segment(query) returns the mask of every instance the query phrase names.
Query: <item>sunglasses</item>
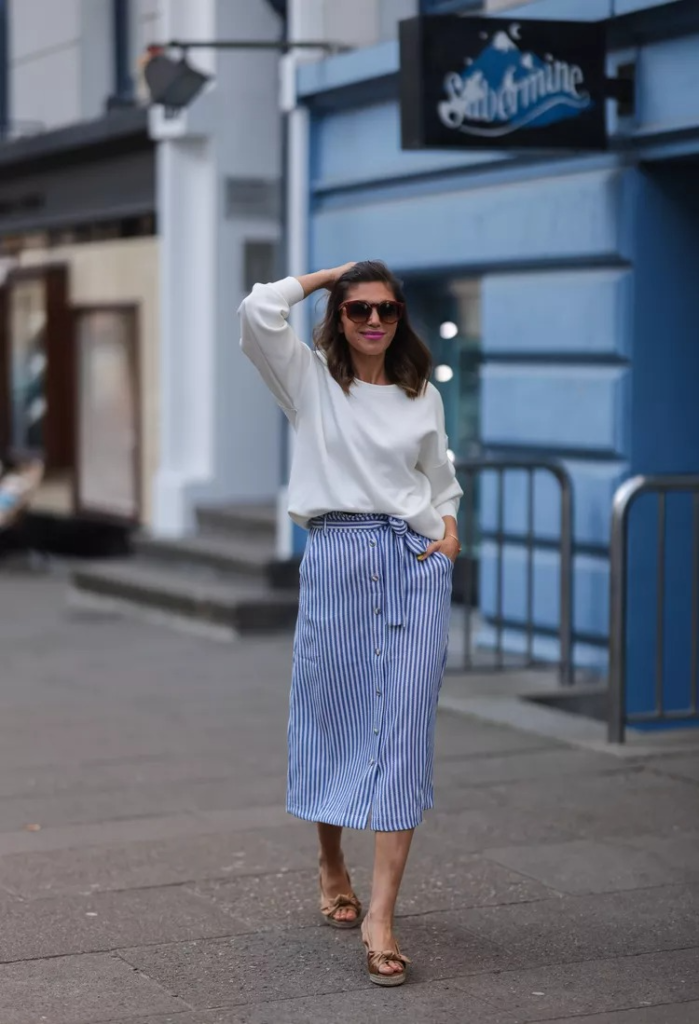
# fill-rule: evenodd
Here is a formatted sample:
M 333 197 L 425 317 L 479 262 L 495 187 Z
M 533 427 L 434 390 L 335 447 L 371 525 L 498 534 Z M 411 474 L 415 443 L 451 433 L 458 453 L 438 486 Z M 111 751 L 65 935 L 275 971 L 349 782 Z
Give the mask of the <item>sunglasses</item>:
M 386 324 L 395 324 L 401 319 L 404 309 L 404 304 L 399 302 L 386 300 L 378 303 L 371 303 L 360 300 L 351 300 L 342 303 L 339 308 L 345 312 L 350 321 L 360 324 L 369 322 L 373 310 L 375 310 L 380 320 Z

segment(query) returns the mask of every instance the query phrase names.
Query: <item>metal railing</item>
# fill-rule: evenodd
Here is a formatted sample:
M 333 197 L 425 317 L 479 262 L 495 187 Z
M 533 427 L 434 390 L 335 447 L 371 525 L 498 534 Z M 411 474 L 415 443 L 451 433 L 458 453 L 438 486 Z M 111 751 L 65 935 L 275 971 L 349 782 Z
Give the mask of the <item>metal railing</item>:
M 496 544 L 497 551 L 495 613 L 493 618 L 496 639 L 494 667 L 500 670 L 531 667 L 536 664 L 534 656 L 534 636 L 537 630 L 534 618 L 534 556 L 537 546 L 552 547 L 551 540 L 537 537 L 535 529 L 535 473 L 544 471 L 550 474 L 558 484 L 560 492 L 560 524 L 558 541 L 552 544 L 560 556 L 559 597 L 560 619 L 558 633 L 560 651 L 558 667 L 561 684 L 572 685 L 574 678 L 573 657 L 572 594 L 573 562 L 573 492 L 571 476 L 563 465 L 554 460 L 503 455 L 493 455 L 463 460 L 456 464 L 457 474 L 464 484 L 465 528 L 464 532 L 465 570 L 465 667 L 468 671 L 475 668 L 472 645 L 473 608 L 471 598 L 473 591 L 474 554 L 476 538 L 475 484 L 478 477 L 489 471 L 497 474 L 497 525 L 495 531 L 483 531 L 481 537 Z M 527 553 L 526 610 L 524 623 L 517 621 L 507 627 L 526 634 L 526 658 L 516 665 L 506 661 L 503 640 L 505 626 L 504 611 L 504 550 L 507 545 L 523 543 Z M 525 534 L 506 534 L 505 529 L 505 475 L 509 472 L 527 473 L 526 528 Z
M 614 497 L 612 517 L 610 593 L 610 665 L 608 742 L 624 743 L 626 724 L 686 720 L 699 720 L 698 688 L 699 556 L 699 475 L 639 476 L 629 480 L 618 489 Z M 626 707 L 629 513 L 635 501 L 643 494 L 656 494 L 658 499 L 656 633 L 655 686 L 655 709 L 651 712 L 627 713 Z M 690 707 L 680 710 L 666 709 L 664 692 L 665 618 L 665 595 L 667 496 L 672 493 L 692 495 L 691 562 L 691 628 Z

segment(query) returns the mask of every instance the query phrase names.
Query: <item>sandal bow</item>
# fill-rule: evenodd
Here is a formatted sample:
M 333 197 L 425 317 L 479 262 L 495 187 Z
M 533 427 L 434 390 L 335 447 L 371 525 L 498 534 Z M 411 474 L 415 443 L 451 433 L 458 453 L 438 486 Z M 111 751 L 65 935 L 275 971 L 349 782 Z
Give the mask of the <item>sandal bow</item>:
M 377 973 L 380 967 L 390 963 L 399 963 L 404 966 L 410 964 L 411 960 L 398 951 L 384 950 L 386 951 L 368 951 L 367 955 L 368 961 L 368 967 L 370 972 Z
M 321 913 L 327 917 L 333 918 L 338 910 L 348 907 L 354 909 L 358 918 L 361 911 L 361 904 L 355 895 L 351 893 L 349 894 L 341 894 L 331 899 L 324 897 L 321 904 Z
M 344 929 L 354 928 L 359 925 L 362 906 L 353 891 L 330 898 L 323 893 L 321 881 L 320 887 L 321 895 L 320 910 L 325 922 L 333 927 Z M 336 918 L 338 911 L 345 908 L 350 908 L 354 910 L 356 915 L 354 919 L 340 919 Z M 351 891 L 351 881 L 348 874 L 348 884 Z

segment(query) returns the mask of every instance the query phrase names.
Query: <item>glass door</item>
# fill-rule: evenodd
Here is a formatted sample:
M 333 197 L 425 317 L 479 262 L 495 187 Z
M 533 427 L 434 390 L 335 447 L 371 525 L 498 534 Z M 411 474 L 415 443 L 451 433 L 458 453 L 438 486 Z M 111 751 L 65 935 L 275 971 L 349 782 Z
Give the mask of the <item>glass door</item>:
M 476 455 L 480 448 L 481 291 L 479 278 L 454 278 L 445 280 L 415 279 L 405 283 L 411 318 L 417 331 L 430 348 L 434 359 L 433 382 L 441 394 L 445 409 L 446 425 L 452 451 L 457 460 Z
M 77 504 L 80 511 L 133 521 L 139 518 L 139 451 L 137 347 L 135 309 L 126 307 L 76 310 L 76 331 L 78 370 L 78 417 Z

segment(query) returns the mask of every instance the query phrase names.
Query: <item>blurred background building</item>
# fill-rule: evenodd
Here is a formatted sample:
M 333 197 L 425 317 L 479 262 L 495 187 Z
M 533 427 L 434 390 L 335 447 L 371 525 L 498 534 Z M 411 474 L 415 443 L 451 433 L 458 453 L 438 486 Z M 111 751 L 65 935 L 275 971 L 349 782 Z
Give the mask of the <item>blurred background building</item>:
M 83 510 L 114 515 L 127 521 L 148 521 L 151 514 L 151 479 L 158 461 L 159 256 L 156 229 L 155 148 L 148 134 L 147 111 L 135 104 L 134 82 L 139 52 L 154 26 L 156 7 L 103 0 L 70 0 L 62 4 L 32 1 L 2 3 L 2 143 L 0 147 L 0 233 L 5 281 L 3 291 L 0 447 L 20 452 L 29 449 L 46 457 L 47 475 L 34 507 L 59 519 Z
M 231 564 L 298 561 L 305 541 L 283 512 L 291 437 L 281 416 L 238 349 L 237 305 L 254 282 L 370 257 L 383 258 L 404 278 L 415 318 L 432 349 L 455 459 L 488 452 L 560 458 L 571 475 L 575 491 L 574 627 L 576 664 L 602 670 L 608 657 L 610 509 L 615 489 L 631 474 L 689 472 L 697 466 L 699 353 L 697 344 L 699 243 L 699 5 L 692 0 L 195 0 L 10 0 L 0 3 L 0 241 L 6 274 L 0 348 L 0 445 L 42 449 L 49 469 L 38 505 L 54 515 L 100 517 L 144 527 L 158 539 L 189 543 L 201 507 L 255 506 Z M 529 19 L 602 22 L 608 31 L 608 74 L 635 77 L 635 104 L 609 103 L 610 145 L 599 152 L 401 149 L 399 21 L 421 14 L 500 15 L 513 27 Z M 485 640 L 498 629 L 510 650 L 521 650 L 526 606 L 533 590 L 534 649 L 539 658 L 557 657 L 559 496 L 546 475 L 536 475 L 534 584 L 527 582 L 528 550 L 519 542 L 528 508 L 521 476 L 509 476 L 499 524 L 497 493 L 486 479 L 480 491 L 480 598 Z M 318 42 L 319 50 L 261 51 L 191 48 L 187 59 L 212 79 L 191 104 L 178 111 L 148 105 L 139 70 L 146 45 L 175 39 L 196 43 L 249 40 Z M 653 574 L 650 511 L 632 537 L 634 570 L 640 589 Z M 654 657 L 640 616 L 633 656 L 639 670 Z M 312 302 L 292 314 L 300 334 L 311 337 Z M 672 544 L 667 588 L 688 601 L 687 584 L 674 577 Z M 498 573 L 505 604 L 495 608 Z M 221 557 L 203 545 L 198 557 Z M 328 43 L 347 50 L 327 57 Z
M 241 376 L 236 309 L 251 281 L 275 273 L 279 238 L 281 158 L 276 54 L 198 51 L 198 60 L 214 77 L 215 87 L 176 120 L 150 110 L 140 71 L 147 45 L 176 37 L 207 41 L 225 38 L 279 39 L 284 29 L 278 3 L 163 0 L 5 0 L 0 6 L 0 226 L 6 311 L 0 343 L 0 450 L 39 452 L 46 457 L 47 476 L 32 508 L 49 516 L 139 525 L 181 535 L 191 528 L 194 503 L 222 498 L 271 499 L 278 484 L 279 424 L 263 403 L 262 386 Z M 258 446 L 240 442 L 257 436 Z
M 309 213 L 292 239 L 293 273 L 371 256 L 383 258 L 405 279 L 414 312 L 433 350 L 437 362 L 435 382 L 444 398 L 452 447 L 461 459 L 479 449 L 560 457 L 572 475 L 575 495 L 574 629 L 576 663 L 599 668 L 606 666 L 609 616 L 609 533 L 612 496 L 628 475 L 696 471 L 699 430 L 697 323 L 699 319 L 699 190 L 699 5 L 685 0 L 534 0 L 528 3 L 421 0 L 420 11 L 501 14 L 520 20 L 532 18 L 609 22 L 609 75 L 631 65 L 636 78 L 636 109 L 625 111 L 610 103 L 609 152 L 403 151 L 400 144 L 399 47 L 392 38 L 302 67 L 298 71 L 296 119 L 303 142 L 289 171 L 297 203 Z M 522 650 L 525 617 L 527 550 L 520 542 L 527 511 L 523 474 L 510 476 L 506 488 L 503 628 L 509 650 Z M 556 655 L 558 553 L 542 542 L 535 553 L 535 648 L 543 658 Z M 655 584 L 655 521 L 649 513 L 632 539 L 636 581 Z M 536 533 L 543 538 L 556 536 L 559 505 L 555 488 L 543 474 L 537 480 L 535 507 Z M 495 630 L 496 544 L 484 538 L 481 548 L 481 610 Z M 652 687 L 652 631 L 645 616 L 637 617 L 632 668 Z M 673 658 L 671 638 L 687 626 L 689 579 L 669 569 L 668 584 L 684 611 L 669 626 L 665 658 Z M 495 487 L 484 485 L 479 519 L 485 535 L 498 532 Z M 685 641 L 677 676 L 689 678 L 689 647 Z M 291 17 L 305 18 L 306 0 L 291 0 Z

